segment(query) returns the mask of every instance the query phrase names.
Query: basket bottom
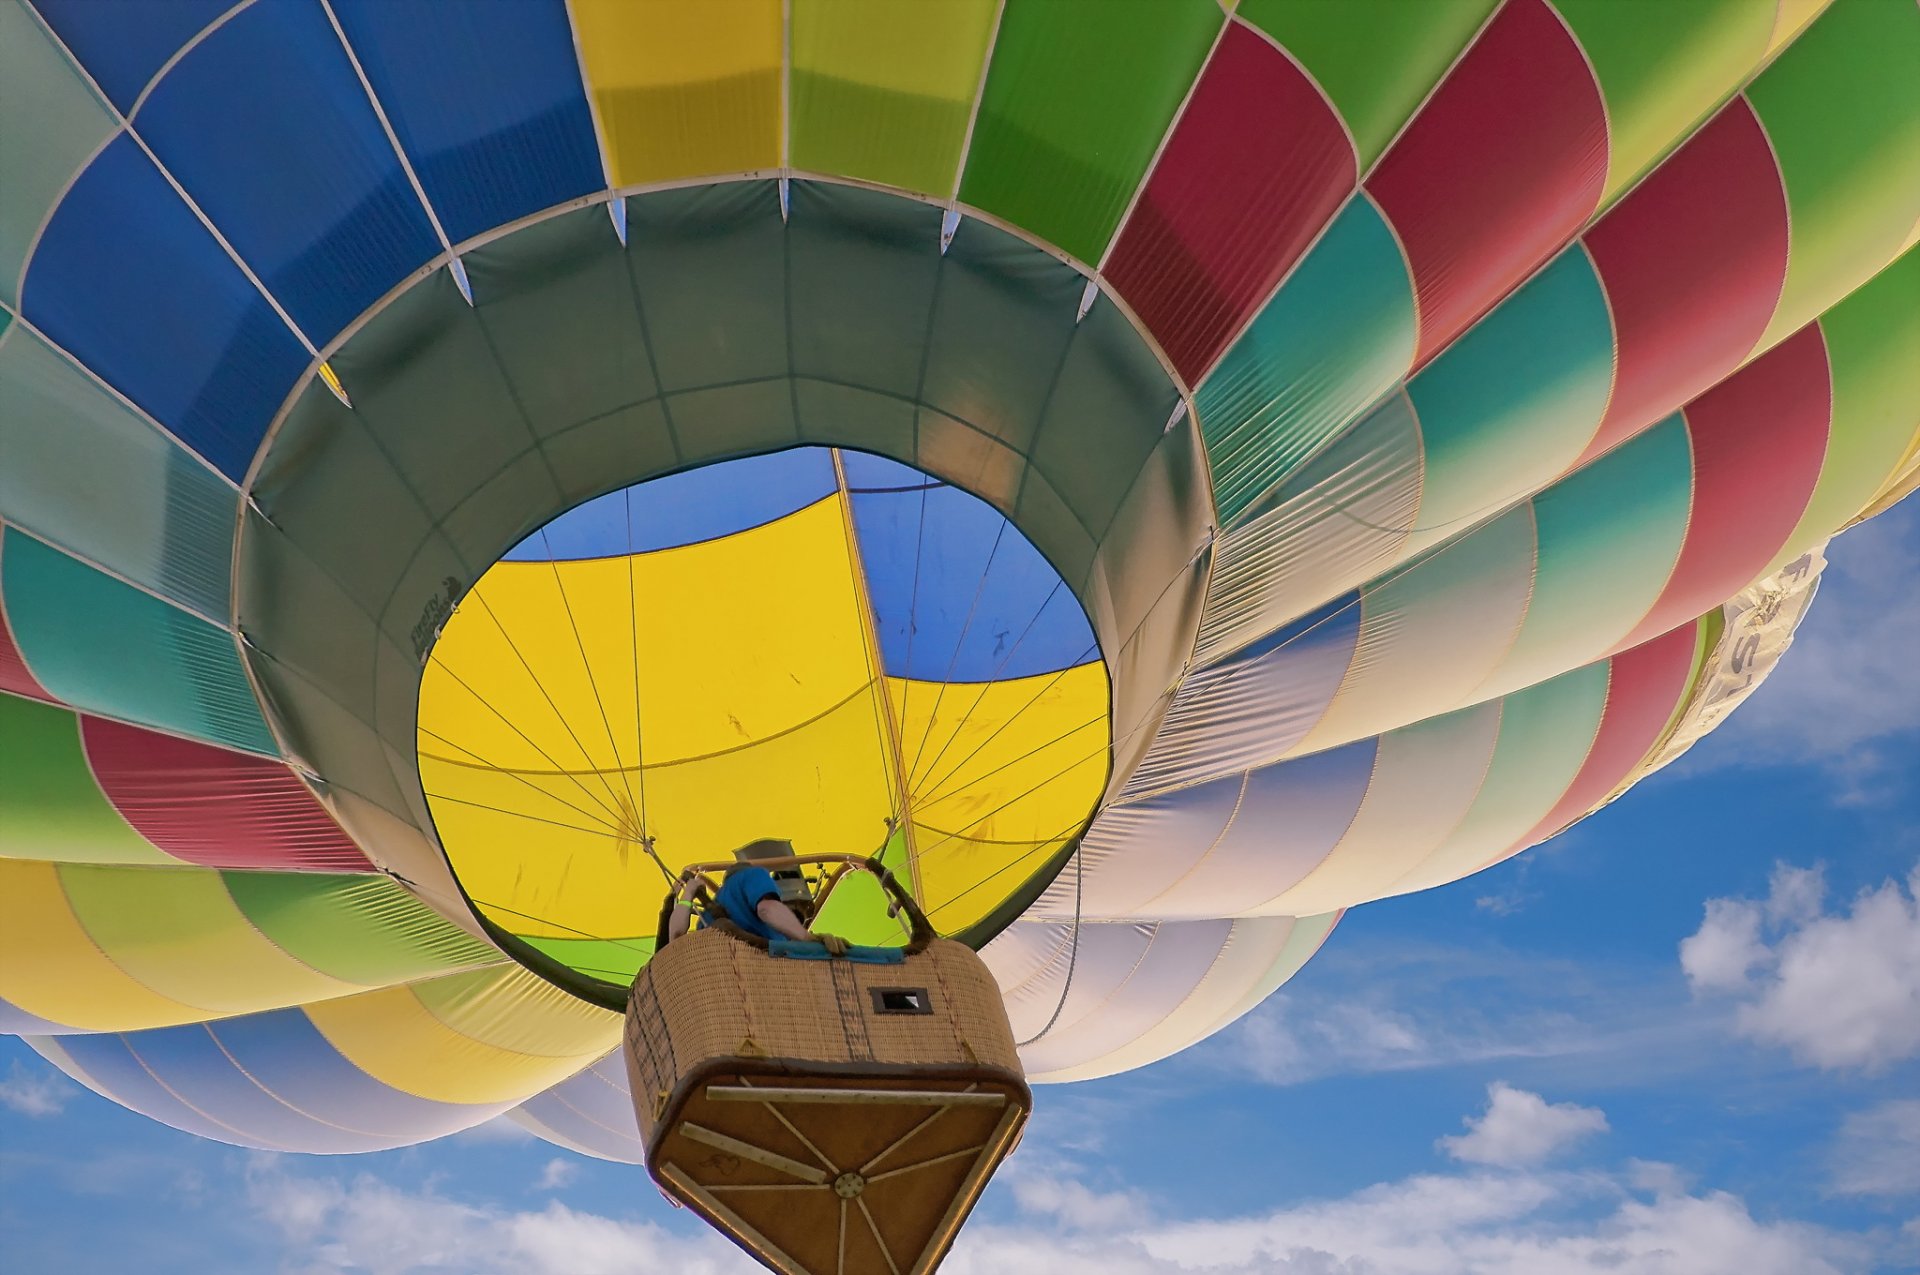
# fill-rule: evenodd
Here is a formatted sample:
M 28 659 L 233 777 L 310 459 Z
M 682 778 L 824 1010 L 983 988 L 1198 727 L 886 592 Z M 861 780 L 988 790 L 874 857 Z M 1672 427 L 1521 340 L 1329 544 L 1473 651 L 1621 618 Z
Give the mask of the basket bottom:
M 732 1066 L 718 1060 L 686 1078 L 666 1105 L 649 1160 L 650 1174 L 671 1197 L 693 1209 L 771 1269 L 787 1275 L 915 1275 L 935 1269 L 998 1164 L 1012 1150 L 1029 1112 L 1030 1095 L 1023 1081 L 985 1069 L 971 1078 L 915 1076 L 897 1065 L 865 1073 L 837 1065 L 830 1074 L 806 1074 L 791 1065 L 765 1069 L 742 1059 Z

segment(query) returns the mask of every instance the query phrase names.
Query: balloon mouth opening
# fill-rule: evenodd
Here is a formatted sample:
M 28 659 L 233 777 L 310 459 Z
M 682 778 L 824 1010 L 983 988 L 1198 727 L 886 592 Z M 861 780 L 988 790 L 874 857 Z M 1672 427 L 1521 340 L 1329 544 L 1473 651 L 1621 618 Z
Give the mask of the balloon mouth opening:
M 1012 522 L 974 494 L 905 463 L 847 449 L 806 446 L 715 463 L 626 486 L 575 506 L 531 532 L 487 569 L 429 637 L 417 716 L 417 765 L 436 836 L 473 913 L 519 961 L 563 986 L 604 1001 L 652 956 L 662 900 L 682 865 L 719 859 L 756 836 L 790 840 L 797 851 L 875 854 L 896 871 L 943 934 L 988 937 L 1048 882 L 1091 818 L 1112 773 L 1111 679 L 1085 608 L 1056 570 Z M 907 937 L 871 886 L 837 890 L 817 924 L 861 943 L 903 943 Z

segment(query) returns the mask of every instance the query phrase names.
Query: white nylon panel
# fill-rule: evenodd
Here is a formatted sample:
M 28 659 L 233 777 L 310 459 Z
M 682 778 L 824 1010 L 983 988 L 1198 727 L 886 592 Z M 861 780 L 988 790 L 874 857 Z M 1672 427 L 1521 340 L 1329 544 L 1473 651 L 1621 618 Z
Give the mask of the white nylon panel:
M 1220 536 L 1194 660 L 1198 666 L 1214 663 L 1277 627 L 1366 582 L 1404 558 L 1403 542 L 1417 515 L 1421 497 L 1421 454 L 1418 424 L 1403 390 L 1381 405 L 1250 511 L 1250 518 Z
M 1301 966 L 1320 945 L 1336 917 L 1266 918 L 1233 922 L 1081 923 L 1070 989 L 1066 971 L 1075 929 L 1070 923 L 1017 922 L 982 951 L 1007 997 L 1017 1040 L 1036 1034 L 1060 1006 L 1057 1022 L 1021 1053 L 1030 1080 L 1045 1083 L 1094 1078 L 1142 1066 L 1184 1049 L 1243 1015 Z
M 1503 705 L 1496 701 L 1429 720 L 1383 735 L 1371 785 L 1349 829 L 1325 860 L 1298 884 L 1247 912 L 1254 915 L 1310 915 L 1345 907 L 1392 892 L 1392 886 L 1441 845 L 1465 817 L 1487 775 L 1498 736 Z
M 1360 638 L 1349 672 L 1332 704 L 1311 731 L 1288 752 L 1294 755 L 1330 748 L 1461 707 L 1508 652 L 1527 607 L 1535 564 L 1534 524 L 1529 503 L 1411 565 L 1365 593 Z

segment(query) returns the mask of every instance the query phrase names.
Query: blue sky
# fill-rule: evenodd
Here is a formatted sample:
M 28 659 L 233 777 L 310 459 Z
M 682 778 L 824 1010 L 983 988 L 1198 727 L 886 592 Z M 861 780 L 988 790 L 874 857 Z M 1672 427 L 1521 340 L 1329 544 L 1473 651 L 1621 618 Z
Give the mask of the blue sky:
M 1353 910 L 1303 973 L 1240 1024 L 1181 1056 L 1124 1077 L 1037 1090 L 1037 1118 L 946 1267 L 958 1275 L 1198 1271 L 1295 1275 L 1566 1275 L 1627 1271 L 1669 1275 L 1783 1275 L 1920 1270 L 1920 659 L 1920 503 L 1912 502 L 1836 541 L 1819 600 L 1782 668 L 1728 724 L 1676 764 L 1561 838 L 1466 882 Z M 330 1275 L 342 1272 L 722 1272 L 758 1269 L 658 1198 L 640 1169 L 578 1158 L 498 1122 L 439 1143 L 353 1159 L 262 1155 L 192 1138 L 128 1113 L 72 1084 L 11 1038 L 0 1037 L 0 1248 L 9 1269 Z

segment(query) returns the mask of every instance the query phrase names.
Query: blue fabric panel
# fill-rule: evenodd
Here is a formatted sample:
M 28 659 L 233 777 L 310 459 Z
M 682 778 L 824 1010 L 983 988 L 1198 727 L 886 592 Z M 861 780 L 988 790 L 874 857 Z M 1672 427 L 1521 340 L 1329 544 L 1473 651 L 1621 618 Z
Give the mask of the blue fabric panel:
M 1221 851 L 1248 849 L 1267 857 L 1292 859 L 1309 869 L 1324 859 L 1349 829 L 1371 785 L 1379 739 L 1368 738 L 1330 750 L 1292 759 L 1248 773 L 1245 792 Z
M 401 1092 L 370 1076 L 338 1052 L 300 1009 L 289 1009 L 222 1020 L 209 1026 L 236 1063 L 287 1103 L 322 1120 L 357 1129 L 377 1130 L 380 1146 L 400 1146 L 465 1129 L 507 1109 L 513 1104 L 468 1105 L 439 1102 Z
M 622 1054 L 615 1052 L 583 1071 L 525 1102 L 518 1110 L 565 1139 L 607 1159 L 639 1164 L 644 1162 L 644 1145 L 639 1138 Z
M 236 481 L 243 479 L 254 449 L 309 357 L 294 337 L 131 139 L 123 136 L 111 143 L 84 171 L 54 213 L 32 258 L 22 290 L 22 311 L 45 333 Z
M 0 1034 L 23 1035 L 52 1035 L 63 1034 L 73 1030 L 65 1025 L 40 1018 L 23 1010 L 4 999 L 0 999 Z
M 127 113 L 150 79 L 176 51 L 229 7 L 234 0 L 119 0 L 111 3 L 100 0 L 32 0 L 33 5 L 115 106 Z
M 696 468 L 612 492 L 575 507 L 503 555 L 509 561 L 571 560 L 657 550 L 714 539 L 774 521 L 831 495 L 836 485 L 830 449 L 809 447 L 790 449 Z
M 198 1113 L 166 1090 L 129 1048 L 128 1040 L 148 1033 L 137 1033 L 126 1036 L 115 1034 L 61 1036 L 56 1043 L 112 1100 L 127 1108 L 172 1127 L 196 1135 L 230 1143 L 240 1142 L 236 1134 Z
M 329 1153 L 373 1151 L 397 1144 L 393 1139 L 368 1131 L 377 1128 L 358 1113 L 342 1110 L 338 1127 L 296 1111 L 260 1087 L 273 1082 L 271 1076 L 251 1077 L 235 1067 L 212 1034 L 215 1024 L 192 1024 L 125 1034 L 121 1038 L 136 1057 L 180 1100 L 233 1132 L 218 1136 L 229 1142 L 238 1138 L 250 1145 L 294 1151 Z M 278 1011 L 272 1017 L 285 1017 L 290 1011 Z
M 1333 600 L 1268 634 L 1236 653 L 1230 663 L 1237 665 L 1248 664 L 1282 648 L 1293 645 L 1324 647 L 1331 645 L 1352 648 L 1357 637 L 1361 615 L 1361 591 L 1355 590 Z
M 429 223 L 325 13 L 314 0 L 259 0 L 190 51 L 156 88 L 141 112 L 138 131 L 315 344 L 323 344 L 439 248 Z
M 583 89 L 564 0 L 463 0 L 458 4 L 397 4 L 390 0 L 334 0 L 334 11 L 449 236 L 455 243 L 549 206 L 605 187 L 591 113 Z
M 1043 674 L 1086 663 L 1098 656 L 1096 640 L 1076 598 L 1033 545 L 996 510 L 970 494 L 946 485 L 926 485 L 923 474 L 907 491 L 896 482 L 877 490 L 854 490 L 851 497 L 856 528 L 887 674 L 930 681 L 982 682 Z M 873 466 L 862 465 L 863 479 L 873 476 Z

